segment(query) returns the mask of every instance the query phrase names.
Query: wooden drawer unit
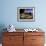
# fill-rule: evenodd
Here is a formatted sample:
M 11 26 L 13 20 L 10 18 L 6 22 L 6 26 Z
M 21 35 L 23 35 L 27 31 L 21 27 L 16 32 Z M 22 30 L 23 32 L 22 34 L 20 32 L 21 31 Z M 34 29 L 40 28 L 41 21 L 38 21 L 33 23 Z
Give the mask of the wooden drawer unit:
M 44 32 L 25 32 L 24 35 L 24 46 L 29 46 L 27 45 L 32 46 L 41 46 L 42 45 L 43 46 L 44 44 Z
M 44 46 L 44 40 L 45 42 L 44 38 L 45 34 L 44 32 L 4 32 L 3 35 L 3 40 L 2 45 L 5 46 Z
M 3 46 L 23 46 L 23 33 L 19 32 L 18 33 L 16 32 L 6 32 L 2 34 L 4 35 L 3 38 Z

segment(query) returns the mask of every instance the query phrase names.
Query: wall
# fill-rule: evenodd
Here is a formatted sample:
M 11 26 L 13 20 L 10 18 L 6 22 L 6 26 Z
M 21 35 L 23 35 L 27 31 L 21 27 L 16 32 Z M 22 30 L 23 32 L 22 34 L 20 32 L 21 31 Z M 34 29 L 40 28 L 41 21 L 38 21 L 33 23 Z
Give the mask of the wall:
M 3 26 L 3 28 L 8 26 L 9 24 L 13 24 L 15 27 L 20 29 L 21 27 L 21 29 L 24 28 L 38 28 L 36 27 L 42 28 L 46 33 L 46 7 L 45 3 L 46 5 L 46 0 L 0 0 L 0 32 L 2 28 Z M 35 22 L 17 22 L 17 7 L 24 7 L 22 6 L 27 7 L 35 7 Z
M 46 18 L 46 5 L 45 7 L 46 1 L 44 0 L 45 1 L 39 0 L 2 0 L 0 1 L 1 3 L 1 9 L 0 22 L 0 26 L 2 24 L 6 26 L 10 24 L 12 24 L 17 28 L 27 28 L 31 27 L 29 28 L 34 27 L 35 28 L 36 26 L 36 28 L 39 27 L 43 28 L 44 30 L 46 27 L 46 20 L 45 22 Z M 24 7 L 22 6 L 27 7 L 35 7 L 35 22 L 17 22 L 17 7 Z

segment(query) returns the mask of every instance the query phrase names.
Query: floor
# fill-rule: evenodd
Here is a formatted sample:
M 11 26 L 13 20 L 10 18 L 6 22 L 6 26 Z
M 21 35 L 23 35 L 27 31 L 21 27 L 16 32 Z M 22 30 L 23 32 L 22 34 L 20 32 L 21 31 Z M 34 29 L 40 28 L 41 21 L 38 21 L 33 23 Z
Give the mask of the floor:
M 2 46 L 2 44 L 0 44 L 0 46 Z

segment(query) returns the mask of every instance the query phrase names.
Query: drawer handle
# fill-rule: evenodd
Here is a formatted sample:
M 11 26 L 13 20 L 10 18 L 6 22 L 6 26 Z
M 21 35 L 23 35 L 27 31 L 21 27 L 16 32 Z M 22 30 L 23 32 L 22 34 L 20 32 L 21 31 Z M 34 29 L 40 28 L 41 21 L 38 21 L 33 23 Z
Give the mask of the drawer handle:
M 11 40 L 13 40 L 13 38 L 8 38 Z
M 37 39 L 33 39 L 31 40 L 35 40 Z
M 11 38 L 8 39 L 13 40 Z

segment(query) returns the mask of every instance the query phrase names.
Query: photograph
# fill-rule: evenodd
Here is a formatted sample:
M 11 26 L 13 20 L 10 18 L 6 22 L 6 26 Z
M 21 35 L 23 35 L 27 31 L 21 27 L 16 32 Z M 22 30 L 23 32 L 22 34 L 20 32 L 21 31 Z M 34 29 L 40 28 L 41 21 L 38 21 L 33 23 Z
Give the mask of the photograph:
M 30 21 L 34 21 L 35 19 L 34 20 L 35 16 L 34 11 L 34 7 L 18 7 L 17 12 L 17 20 L 20 21 L 26 21 L 24 22 L 28 21 L 26 22 Z

